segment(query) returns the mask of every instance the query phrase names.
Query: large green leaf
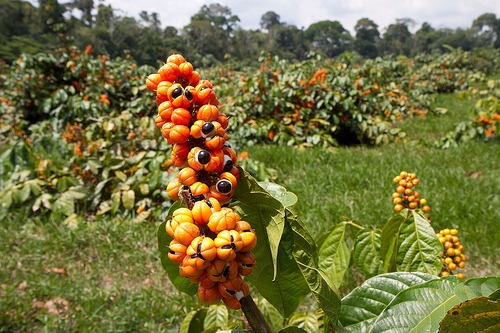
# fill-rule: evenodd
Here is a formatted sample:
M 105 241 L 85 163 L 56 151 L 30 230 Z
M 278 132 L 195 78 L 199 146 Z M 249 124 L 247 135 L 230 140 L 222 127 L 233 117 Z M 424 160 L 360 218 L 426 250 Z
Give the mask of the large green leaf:
M 473 278 L 468 280 L 461 284 L 456 287 L 455 292 L 462 302 L 463 301 L 476 297 L 480 296 L 484 296 L 491 295 L 500 290 L 500 277 L 483 277 L 479 278 Z
M 210 305 L 206 313 L 204 321 L 204 328 L 208 329 L 211 328 L 218 328 L 216 329 L 226 328 L 228 323 L 228 316 L 229 316 L 227 307 L 223 303 L 222 305 L 214 304 L 215 305 Z
M 325 314 L 334 325 L 336 324 L 340 307 L 340 297 L 336 287 L 329 277 L 318 268 L 317 259 L 316 244 L 302 222 L 294 212 L 287 208 L 287 217 L 286 219 L 287 225 L 290 225 L 293 231 L 294 240 L 293 249 L 293 256 L 304 278 L 307 283 L 312 294 Z
M 197 292 L 197 284 L 192 283 L 186 278 L 180 276 L 179 271 L 179 264 L 173 262 L 168 258 L 169 246 L 172 239 L 167 233 L 165 228 L 166 222 L 171 216 L 174 210 L 175 210 L 183 205 L 180 201 L 176 201 L 169 209 L 167 216 L 164 222 L 159 225 L 157 232 L 158 246 L 160 253 L 160 259 L 163 267 L 167 273 L 170 280 L 175 287 L 180 291 L 190 295 L 195 295 Z
M 270 182 L 266 182 L 262 181 L 257 183 L 272 196 L 279 201 L 285 207 L 293 206 L 298 200 L 297 196 L 292 192 L 289 191 L 284 187 L 278 184 Z
M 396 297 L 380 316 L 373 326 L 371 332 L 436 332 L 438 328 L 439 323 L 446 314 L 449 309 L 463 301 L 460 297 L 483 296 L 487 296 L 491 293 L 493 288 L 500 283 L 498 276 L 474 281 L 463 282 L 457 278 L 452 278 L 433 280 L 410 288 L 400 293 Z M 465 293 L 464 289 L 470 289 Z
M 346 222 L 341 222 L 329 231 L 323 239 L 319 242 L 317 251 L 318 255 L 318 267 L 324 271 L 330 278 L 336 287 L 339 288 L 342 282 L 345 272 L 349 265 L 351 252 L 351 248 L 346 241 L 346 237 L 347 227 L 350 225 Z
M 179 333 L 198 333 L 204 331 L 204 322 L 207 312 L 206 308 L 200 308 L 202 309 L 195 310 L 188 313 L 182 322 L 179 329 Z
M 407 289 L 412 286 L 438 278 L 432 275 L 422 273 L 394 272 L 379 275 L 369 279 L 342 299 L 342 304 L 340 310 L 339 322 L 344 326 L 346 332 L 366 332 L 373 323 L 391 301 L 402 291 Z
M 257 183 L 257 181 L 241 168 L 241 177 L 232 199 L 234 199 L 253 208 L 254 214 L 258 219 L 258 223 L 264 227 L 265 237 L 271 256 L 272 266 L 267 269 L 272 269 L 273 275 L 273 280 L 277 274 L 278 249 L 285 226 L 285 213 L 283 205 L 277 200 L 270 195 Z
M 381 239 L 381 247 L 380 251 L 384 266 L 384 272 L 391 272 L 396 270 L 398 248 L 399 246 L 399 237 L 401 226 L 405 223 L 407 214 L 407 210 L 403 210 L 400 214 L 395 214 L 387 221 L 382 230 Z
M 409 219 L 404 222 L 401 228 L 399 236 L 399 246 L 397 250 L 397 267 L 398 271 L 408 271 L 412 272 L 417 271 L 437 275 L 441 271 L 442 265 L 440 256 L 443 250 L 442 245 L 437 237 L 435 232 L 427 220 L 415 211 L 411 211 Z
M 477 297 L 459 304 L 450 309 L 439 325 L 439 333 L 463 333 L 478 332 L 489 333 L 500 332 L 500 301 L 495 301 L 484 295 L 483 297 Z
M 383 264 L 380 253 L 381 243 L 380 239 L 381 237 L 381 229 L 362 229 L 357 235 L 354 249 L 352 253 L 353 261 L 363 272 L 369 276 L 374 276 L 383 272 Z
M 279 245 L 276 261 L 277 275 L 274 274 L 273 265 L 274 259 L 270 247 L 266 232 L 266 226 L 263 222 L 266 218 L 258 207 L 256 207 L 240 203 L 237 208 L 241 218 L 251 224 L 257 236 L 257 245 L 252 251 L 256 258 L 257 264 L 251 274 L 245 278 L 256 287 L 261 295 L 265 298 L 285 317 L 291 315 L 296 309 L 303 297 L 307 295 L 309 289 L 292 255 L 292 250 L 294 239 L 290 226 L 286 226 Z
M 399 332 L 403 333 L 436 332 L 438 328 L 439 323 L 449 309 L 460 302 L 458 298 L 454 293 L 455 286 L 460 283 L 459 279 L 436 279 L 409 288 L 400 292 L 381 314 L 373 324 L 370 333 L 385 332 L 397 333 Z

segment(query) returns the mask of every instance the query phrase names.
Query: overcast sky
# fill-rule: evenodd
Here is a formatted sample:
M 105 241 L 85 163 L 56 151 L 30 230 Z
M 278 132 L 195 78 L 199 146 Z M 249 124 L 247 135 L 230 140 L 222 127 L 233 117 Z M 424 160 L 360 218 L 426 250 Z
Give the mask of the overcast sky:
M 217 1 L 191 0 L 184 1 L 160 0 L 104 0 L 104 4 L 110 4 L 114 9 L 119 10 L 118 15 L 138 17 L 138 13 L 143 10 L 158 13 L 163 27 L 170 26 L 181 28 L 189 24 L 191 16 L 198 12 L 203 5 L 218 3 L 229 8 L 233 15 L 238 16 L 240 20 L 239 24 L 244 30 L 259 29 L 261 16 L 268 11 L 273 11 L 280 16 L 280 21 L 305 29 L 314 23 L 324 20 L 339 21 L 351 34 L 358 19 L 365 17 L 372 19 L 379 27 L 380 32 L 390 24 L 395 22 L 397 18 L 412 18 L 417 24 L 416 29 L 424 22 L 428 22 L 435 28 L 469 28 L 473 20 L 480 15 L 488 12 L 500 17 L 500 0 L 379 0 L 375 1 L 359 0 L 303 0 L 299 1 L 289 0 L 221 0 Z

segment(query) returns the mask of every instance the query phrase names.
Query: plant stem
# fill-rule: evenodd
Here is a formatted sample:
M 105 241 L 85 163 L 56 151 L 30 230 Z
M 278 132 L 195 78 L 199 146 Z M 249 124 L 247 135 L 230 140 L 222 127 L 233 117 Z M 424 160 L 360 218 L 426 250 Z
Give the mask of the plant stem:
M 241 308 L 254 332 L 259 333 L 272 333 L 272 332 L 259 309 L 250 294 L 247 296 L 243 296 L 239 301 L 241 305 Z

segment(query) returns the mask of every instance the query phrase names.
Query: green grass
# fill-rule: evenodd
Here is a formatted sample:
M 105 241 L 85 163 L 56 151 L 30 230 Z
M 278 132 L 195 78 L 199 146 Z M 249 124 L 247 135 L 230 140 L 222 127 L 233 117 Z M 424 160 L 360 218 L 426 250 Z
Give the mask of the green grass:
M 396 187 L 392 180 L 401 171 L 415 172 L 421 182 L 415 189 L 427 199 L 431 208 L 432 225 L 436 231 L 448 227 L 459 228 L 459 234 L 469 260 L 465 273 L 470 276 L 499 274 L 500 264 L 497 259 L 500 254 L 500 229 L 498 225 L 500 217 L 500 146 L 494 142 L 469 142 L 456 148 L 441 150 L 433 147 L 432 143 L 454 128 L 458 122 L 467 120 L 473 101 L 456 99 L 456 95 L 439 95 L 434 105 L 447 107 L 449 112 L 443 115 L 430 115 L 425 118 L 410 119 L 401 125 L 409 135 L 405 143 L 401 142 L 374 148 L 359 147 L 341 148 L 332 151 L 320 150 L 301 150 L 291 147 L 268 147 L 260 146 L 248 148 L 250 156 L 278 170 L 279 178 L 275 181 L 298 195 L 297 210 L 313 235 L 317 236 L 334 224 L 346 219 L 355 220 L 366 226 L 380 226 L 393 214 L 391 194 Z
M 108 218 L 88 219 L 73 230 L 56 218 L 33 218 L 14 214 L 6 215 L 1 213 L 0 236 L 4 243 L 0 250 L 0 332 L 15 332 L 68 331 L 75 332 L 177 332 L 181 321 L 189 311 L 200 305 L 195 298 L 179 294 L 168 281 L 159 261 L 156 243 L 156 228 L 159 220 L 135 224 L 126 219 Z M 279 177 L 276 181 L 298 195 L 297 210 L 313 235 L 317 236 L 334 224 L 344 219 L 353 219 L 365 226 L 382 225 L 393 213 L 391 195 L 395 188 L 392 178 L 402 170 L 416 172 L 422 183 L 416 188 L 427 199 L 432 209 L 432 224 L 436 231 L 445 227 L 458 227 L 468 260 L 465 273 L 468 277 L 499 274 L 500 212 L 500 146 L 495 143 L 471 142 L 452 149 L 440 150 L 432 147 L 432 142 L 466 118 L 472 102 L 458 99 L 453 95 L 441 95 L 434 105 L 448 107 L 449 113 L 439 116 L 430 115 L 425 119 L 413 119 L 402 124 L 408 135 L 408 141 L 374 148 L 358 147 L 329 150 L 300 150 L 289 147 L 254 146 L 246 149 L 252 157 L 279 171 Z M 59 314 L 51 314 L 45 306 L 59 298 L 66 300 L 69 306 Z M 64 274 L 58 273 L 57 269 L 64 269 Z
M 152 223 L 135 224 L 117 219 L 104 219 L 82 223 L 74 231 L 55 220 L 25 220 L 22 216 L 11 220 L 3 219 L 0 231 L 3 244 L 1 248 L 0 293 L 0 331 L 6 332 L 53 331 L 96 332 L 175 332 L 186 313 L 198 305 L 195 299 L 181 295 L 171 286 L 158 260 L 155 235 L 156 225 Z M 68 310 L 59 315 L 51 314 L 44 306 L 47 302 L 60 298 L 68 301 Z M 65 269 L 62 273 L 56 269 Z

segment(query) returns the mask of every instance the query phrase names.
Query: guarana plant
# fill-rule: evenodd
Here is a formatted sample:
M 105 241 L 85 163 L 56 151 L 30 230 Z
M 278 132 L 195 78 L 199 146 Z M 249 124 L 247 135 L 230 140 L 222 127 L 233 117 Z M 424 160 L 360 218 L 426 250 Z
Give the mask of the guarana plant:
M 212 82 L 203 79 L 181 55 L 172 54 L 157 72 L 147 76 L 147 87 L 155 93 L 158 112 L 155 121 L 165 139 L 172 147 L 169 163 L 178 167 L 178 175 L 167 184 L 167 193 L 175 202 L 166 213 L 157 233 L 161 262 L 173 285 L 180 291 L 195 296 L 208 306 L 189 313 L 181 325 L 181 332 L 212 331 L 220 329 L 245 329 L 244 321 L 232 321 L 226 306 L 233 311 L 242 310 L 251 329 L 256 332 L 286 331 L 322 331 L 381 332 L 394 329 L 396 317 L 409 323 L 400 332 L 417 328 L 426 331 L 436 331 L 447 310 L 464 300 L 475 296 L 497 298 L 492 291 L 500 288 L 500 281 L 497 277 L 464 281 L 455 277 L 439 278 L 446 261 L 443 245 L 430 224 L 428 213 L 430 209 L 424 198 L 420 200 L 411 188 L 419 183 L 416 174 L 402 172 L 395 180 L 403 189 L 394 196 L 396 213 L 379 229 L 368 229 L 353 221 L 339 222 L 315 241 L 292 208 L 298 197 L 279 185 L 267 182 L 259 183 L 237 164 L 234 151 L 228 141 L 229 116 L 222 112 Z M 339 293 L 346 272 L 352 264 L 358 266 L 370 279 L 342 299 Z M 318 304 L 318 312 L 313 315 L 297 313 L 297 307 L 311 294 Z M 426 292 L 431 302 L 418 298 L 415 308 L 423 308 L 417 316 L 405 305 L 420 292 Z M 257 306 L 250 294 L 258 293 Z M 368 300 L 380 299 L 376 305 Z

